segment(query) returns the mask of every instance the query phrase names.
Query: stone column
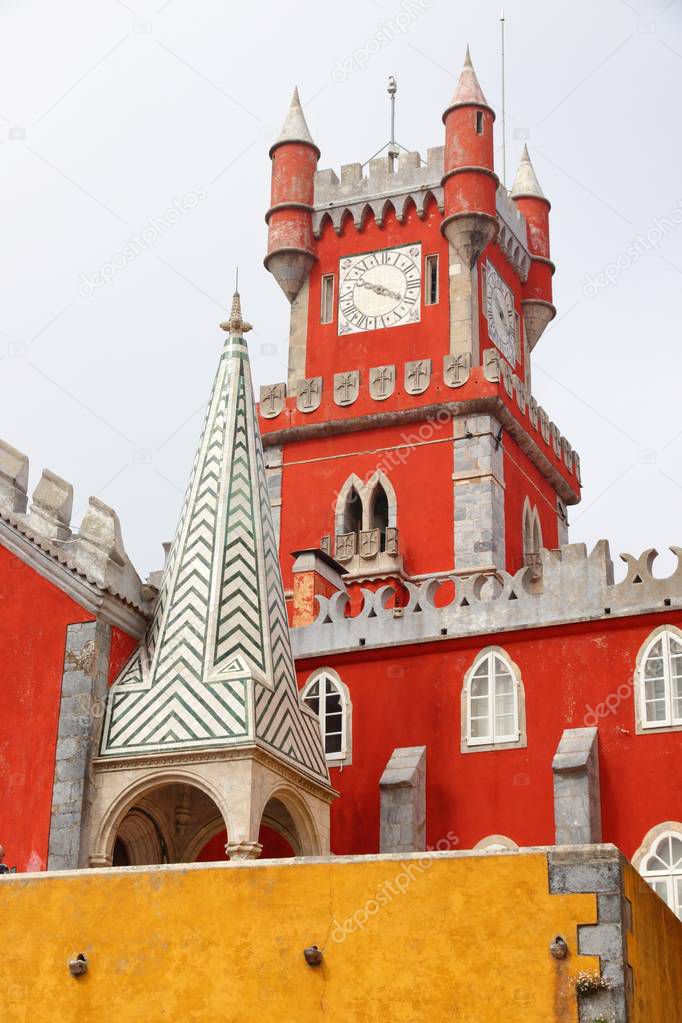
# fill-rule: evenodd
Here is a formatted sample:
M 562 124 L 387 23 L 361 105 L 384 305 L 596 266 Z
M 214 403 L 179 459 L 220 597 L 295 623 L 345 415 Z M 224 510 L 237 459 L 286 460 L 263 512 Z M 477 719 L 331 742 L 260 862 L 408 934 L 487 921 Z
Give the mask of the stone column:
M 380 779 L 380 853 L 405 853 L 425 850 L 426 844 L 426 746 L 395 748 Z
M 93 621 L 68 625 L 62 683 L 48 853 L 48 870 L 74 869 L 87 864 L 87 857 L 81 856 L 81 833 L 86 814 L 86 801 L 89 797 L 87 783 L 90 762 L 95 753 L 108 689 L 107 682 L 111 634 L 111 627 L 103 622 Z
M 506 568 L 504 506 L 504 464 L 499 422 L 489 415 L 458 416 L 454 421 L 454 543 L 456 571 L 489 571 Z
M 453 246 L 449 245 L 449 290 L 450 312 L 450 355 L 468 354 L 474 367 L 480 364 L 479 318 L 478 295 L 478 263 L 471 269 L 461 261 Z
M 602 839 L 598 747 L 598 728 L 565 729 L 552 762 L 554 777 L 554 809 L 556 834 L 555 845 L 575 845 L 601 843 Z

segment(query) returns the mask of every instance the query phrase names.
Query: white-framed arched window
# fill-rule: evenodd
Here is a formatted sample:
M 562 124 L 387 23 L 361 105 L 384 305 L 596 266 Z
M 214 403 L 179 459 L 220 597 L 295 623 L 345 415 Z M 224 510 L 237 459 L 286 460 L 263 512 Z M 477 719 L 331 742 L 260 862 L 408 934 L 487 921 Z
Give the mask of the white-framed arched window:
M 637 659 L 636 674 L 636 706 L 637 732 L 655 729 L 682 729 L 682 631 L 672 626 L 662 626 L 654 631 L 640 649 Z
M 336 765 L 351 763 L 352 741 L 352 707 L 349 691 L 336 672 L 328 668 L 317 670 L 309 677 L 304 686 L 301 695 L 304 702 L 318 717 L 327 761 L 332 762 Z
M 644 842 L 633 858 L 633 863 L 650 886 L 682 920 L 682 824 L 677 822 L 667 822 L 652 829 L 645 838 Z
M 517 851 L 519 847 L 514 841 L 506 836 L 494 834 L 496 835 L 490 835 L 482 839 L 473 847 L 474 851 L 489 852 Z
M 519 670 L 501 647 L 489 647 L 479 653 L 465 677 L 462 695 L 462 752 L 469 752 L 473 750 L 521 747 L 526 745 L 524 689 Z

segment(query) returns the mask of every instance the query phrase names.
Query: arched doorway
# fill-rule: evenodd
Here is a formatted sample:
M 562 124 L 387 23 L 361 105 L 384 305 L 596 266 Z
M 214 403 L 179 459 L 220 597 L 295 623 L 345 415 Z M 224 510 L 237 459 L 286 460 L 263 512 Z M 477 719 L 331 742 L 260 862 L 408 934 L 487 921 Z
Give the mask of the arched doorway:
M 225 823 L 216 804 L 209 795 L 194 785 L 180 782 L 159 785 L 145 792 L 132 802 L 117 824 L 113 841 L 112 866 L 119 866 L 195 862 L 196 850 L 202 836 L 211 831 L 222 830 L 226 836 Z

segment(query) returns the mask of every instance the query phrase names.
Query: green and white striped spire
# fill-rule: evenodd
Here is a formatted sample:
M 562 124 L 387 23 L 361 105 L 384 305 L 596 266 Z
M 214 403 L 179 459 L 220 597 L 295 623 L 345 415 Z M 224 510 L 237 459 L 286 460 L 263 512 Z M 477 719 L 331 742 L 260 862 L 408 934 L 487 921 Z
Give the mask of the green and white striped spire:
M 143 642 L 114 682 L 104 724 L 101 752 L 102 757 L 138 756 L 147 753 L 259 745 L 327 785 L 328 776 L 317 717 L 299 699 L 259 429 L 255 407 L 245 332 L 252 328 L 243 320 L 239 295 L 235 292 L 229 319 L 221 325 L 227 334 L 177 531 L 166 564 L 154 616 Z

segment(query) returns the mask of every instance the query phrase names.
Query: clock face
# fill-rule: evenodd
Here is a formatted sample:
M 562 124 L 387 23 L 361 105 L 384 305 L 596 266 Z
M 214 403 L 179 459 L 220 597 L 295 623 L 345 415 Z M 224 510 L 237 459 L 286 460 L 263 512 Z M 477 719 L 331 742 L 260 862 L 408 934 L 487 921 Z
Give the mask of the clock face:
M 494 344 L 512 366 L 516 366 L 516 320 L 513 294 L 492 265 L 487 262 L 486 267 L 486 313 L 490 338 Z
M 421 244 L 416 244 L 341 258 L 339 270 L 338 331 L 339 335 L 402 325 L 420 321 L 421 277 Z

